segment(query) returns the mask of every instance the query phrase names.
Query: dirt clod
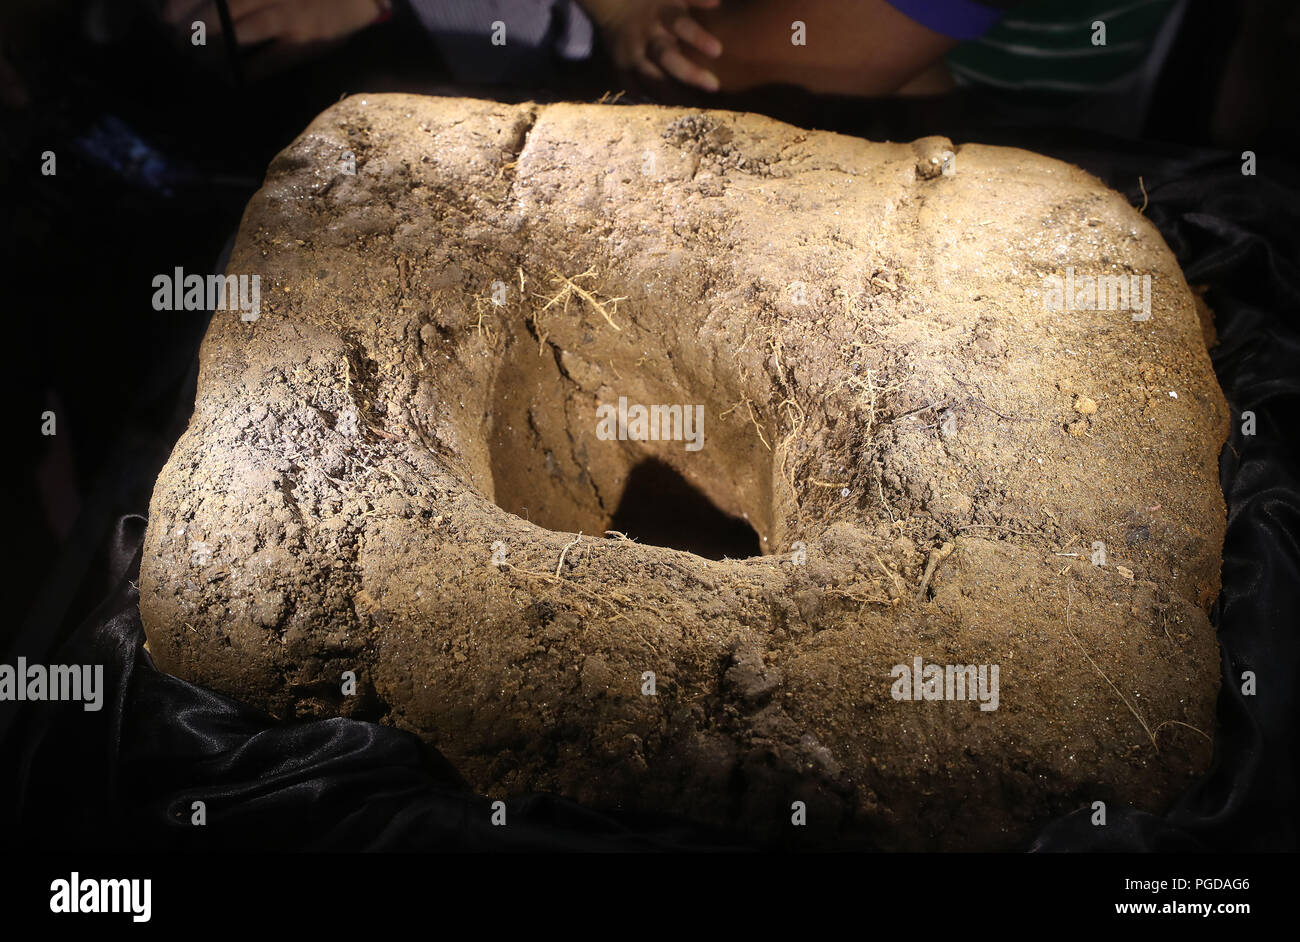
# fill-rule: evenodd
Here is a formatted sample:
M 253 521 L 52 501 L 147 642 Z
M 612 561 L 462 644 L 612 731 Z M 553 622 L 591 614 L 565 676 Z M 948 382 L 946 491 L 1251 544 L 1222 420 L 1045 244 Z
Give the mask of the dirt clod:
M 1206 611 L 1218 590 L 1224 515 L 1216 468 L 1228 414 L 1208 361 L 1192 294 L 1154 225 L 1077 167 L 1021 151 L 927 139 L 914 145 L 873 143 L 734 113 L 367 95 L 337 103 L 276 158 L 245 214 L 228 270 L 271 285 L 256 323 L 218 312 L 203 344 L 195 413 L 154 488 L 139 597 L 151 653 L 163 669 L 291 718 L 347 714 L 411 730 L 442 750 L 474 787 L 497 797 L 548 789 L 594 805 L 682 814 L 774 841 L 866 841 L 881 848 L 1021 847 L 1043 822 L 1101 797 L 1159 811 L 1209 762 L 1220 659 Z M 1045 304 L 1044 284 L 1067 271 L 1152 275 L 1151 317 Z M 697 450 L 685 433 L 641 441 L 606 420 L 621 401 L 701 415 Z M 953 678 L 952 696 L 928 697 L 930 667 Z M 808 829 L 790 828 L 793 801 L 807 804 Z M 360 694 L 338 696 L 349 670 Z

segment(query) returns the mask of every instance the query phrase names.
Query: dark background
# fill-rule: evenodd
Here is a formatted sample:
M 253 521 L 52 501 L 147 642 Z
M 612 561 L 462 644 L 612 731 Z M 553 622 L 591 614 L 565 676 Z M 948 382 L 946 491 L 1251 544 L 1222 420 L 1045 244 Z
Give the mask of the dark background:
M 18 420 L 11 437 L 19 486 L 9 508 L 15 538 L 0 645 L 5 658 L 107 661 L 119 699 L 99 715 L 0 705 L 0 811 L 27 841 L 55 832 L 75 846 L 106 848 L 500 847 L 480 826 L 481 804 L 438 757 L 403 734 L 340 720 L 278 729 L 254 712 L 156 673 L 140 651 L 131 581 L 152 483 L 189 415 L 205 314 L 153 311 L 151 277 L 163 271 L 215 271 L 266 165 L 315 115 L 346 93 L 398 90 L 476 94 L 511 100 L 594 99 L 627 88 L 623 101 L 666 101 L 764 112 L 796 124 L 900 141 L 928 134 L 1025 147 L 1077 163 L 1141 204 L 1141 176 L 1149 209 L 1194 285 L 1207 284 L 1221 342 L 1211 354 L 1235 415 L 1253 409 L 1259 434 L 1244 440 L 1236 418 L 1221 475 L 1230 510 L 1222 596 L 1216 608 L 1225 672 L 1214 771 L 1161 819 L 1120 808 L 1103 837 L 1076 815 L 1048 827 L 1036 846 L 1045 849 L 1294 849 L 1300 528 L 1300 214 L 1296 67 L 1257 37 L 1278 4 L 1191 3 L 1139 138 L 1126 140 L 1072 127 L 1069 103 L 967 91 L 938 99 L 872 102 L 816 98 L 790 88 L 728 98 L 632 86 L 601 63 L 561 64 L 508 88 L 456 88 L 427 38 L 400 16 L 295 66 L 260 76 L 256 49 L 232 57 L 217 38 L 198 51 L 158 22 L 148 2 L 22 4 L 0 15 L 3 97 L 0 107 L 0 244 Z M 511 839 L 526 848 L 745 846 L 744 835 L 716 835 L 672 821 L 607 817 L 541 795 L 524 806 Z M 177 814 L 199 793 L 222 797 L 233 809 L 223 830 L 178 827 Z M 1242 670 L 1258 672 L 1261 692 L 1252 699 L 1237 694 Z M 1240 174 L 1243 148 L 1257 152 L 1258 176 Z M 58 175 L 40 175 L 41 153 L 57 153 Z M 43 411 L 57 413 L 58 435 L 39 434 Z

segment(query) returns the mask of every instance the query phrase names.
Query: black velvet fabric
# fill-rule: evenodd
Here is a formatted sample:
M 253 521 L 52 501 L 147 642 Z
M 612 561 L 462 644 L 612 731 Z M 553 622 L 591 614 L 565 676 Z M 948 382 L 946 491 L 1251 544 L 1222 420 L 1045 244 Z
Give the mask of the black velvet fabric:
M 546 795 L 510 801 L 508 829 L 489 826 L 487 798 L 471 794 L 450 764 L 409 734 L 372 724 L 341 719 L 281 724 L 247 707 L 159 672 L 143 650 L 135 584 L 145 519 L 129 514 L 118 521 L 106 559 L 113 592 L 48 662 L 105 664 L 110 691 L 101 713 L 86 713 L 78 706 L 26 706 L 3 746 L 12 830 L 21 845 L 93 849 L 514 850 L 632 850 L 741 848 L 746 837 L 720 834 L 670 819 L 598 813 Z M 1297 617 L 1300 605 L 1300 202 L 1293 187 L 1242 174 L 1236 157 L 1007 136 L 983 140 L 1029 147 L 1078 163 L 1141 203 L 1140 175 L 1150 201 L 1146 214 L 1160 227 L 1193 285 L 1208 284 L 1220 334 L 1213 361 L 1232 408 L 1232 437 L 1222 455 L 1221 478 L 1229 509 L 1221 596 L 1214 613 L 1224 657 L 1213 768 L 1162 817 L 1112 805 L 1107 828 L 1092 827 L 1087 809 L 1048 824 L 1027 850 L 1266 850 L 1295 848 Z M 190 826 L 191 802 L 206 802 L 208 826 Z M 1256 412 L 1257 435 L 1242 435 L 1242 410 Z M 1242 695 L 1241 673 L 1257 673 L 1258 694 Z
M 1295 190 L 1261 177 L 1243 176 L 1237 156 L 1192 155 L 1165 160 L 1153 175 L 1149 154 L 1075 155 L 1076 162 L 1106 176 L 1140 205 L 1140 188 L 1125 183 L 1144 171 L 1150 202 L 1147 212 L 1178 257 L 1190 285 L 1210 285 L 1207 299 L 1215 313 L 1219 344 L 1210 352 L 1232 413 L 1231 434 L 1220 460 L 1220 476 L 1228 508 L 1222 592 L 1213 612 L 1221 646 L 1223 685 L 1219 700 L 1213 767 L 1163 818 L 1129 810 L 1103 830 L 1091 826 L 1087 812 L 1077 812 L 1046 827 L 1033 846 L 1041 850 L 1294 850 L 1296 846 L 1297 686 L 1300 679 L 1300 235 L 1300 199 Z M 1253 697 L 1242 694 L 1242 672 L 1254 671 L 1258 689 Z M 1255 435 L 1243 435 L 1242 412 L 1256 413 Z

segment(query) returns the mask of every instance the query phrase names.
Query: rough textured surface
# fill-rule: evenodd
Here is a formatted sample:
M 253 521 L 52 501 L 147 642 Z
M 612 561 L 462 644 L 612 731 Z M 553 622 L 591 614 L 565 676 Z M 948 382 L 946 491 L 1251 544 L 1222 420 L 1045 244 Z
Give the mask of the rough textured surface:
M 1210 759 L 1219 652 L 1205 612 L 1217 592 L 1224 516 L 1215 470 L 1228 416 L 1205 351 L 1193 297 L 1154 226 L 1082 170 L 1026 152 L 932 140 L 876 144 L 744 115 L 601 105 L 535 106 L 401 96 L 355 96 L 331 108 L 276 160 L 246 213 L 228 271 L 262 275 L 263 315 L 252 325 L 218 313 L 204 343 L 195 414 L 155 487 L 142 569 L 140 603 L 152 653 L 162 668 L 287 716 L 356 715 L 412 729 L 444 751 L 474 786 L 496 797 L 545 788 L 591 803 L 677 812 L 776 840 L 862 840 L 885 848 L 1016 847 L 1047 817 L 1102 799 L 1160 809 Z M 720 561 L 603 534 L 647 458 L 669 467 L 759 534 L 764 556 Z M 621 396 L 633 403 L 704 405 L 704 447 L 598 439 L 596 408 Z M 1051 311 L 1043 301 L 1043 277 L 1076 272 L 1151 274 L 1155 296 L 1148 322 L 1117 311 Z M 920 656 L 928 663 L 1000 665 L 1000 706 L 893 699 L 891 668 Z M 935 172 L 935 154 L 955 150 L 955 176 Z M 808 827 L 791 827 L 791 802 L 807 803 Z M 357 694 L 341 695 L 343 672 L 356 672 Z

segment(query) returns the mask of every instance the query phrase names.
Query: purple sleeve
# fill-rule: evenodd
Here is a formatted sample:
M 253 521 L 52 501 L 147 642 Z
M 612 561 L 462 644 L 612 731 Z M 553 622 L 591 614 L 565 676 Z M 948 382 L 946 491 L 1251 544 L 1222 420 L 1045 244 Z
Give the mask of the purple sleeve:
M 1006 11 L 994 5 L 973 0 L 886 0 L 890 5 L 914 21 L 934 31 L 954 39 L 965 40 L 977 38 L 994 26 Z

